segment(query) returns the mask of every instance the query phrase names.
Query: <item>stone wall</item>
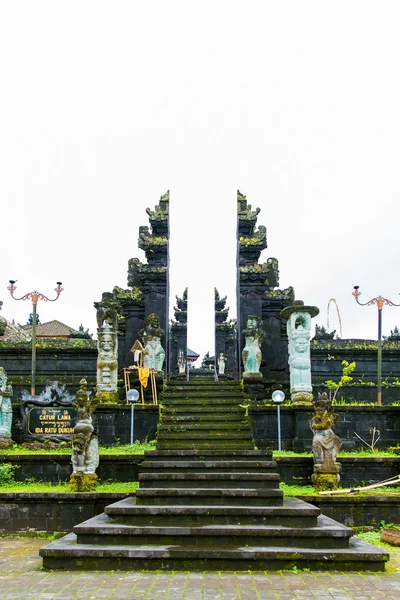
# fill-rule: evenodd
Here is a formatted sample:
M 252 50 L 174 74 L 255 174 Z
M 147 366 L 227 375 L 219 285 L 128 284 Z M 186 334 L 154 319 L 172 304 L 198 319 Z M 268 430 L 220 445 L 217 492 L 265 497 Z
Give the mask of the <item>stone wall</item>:
M 355 436 L 354 431 L 369 443 L 371 439 L 371 430 L 374 426 L 380 431 L 381 439 L 378 443 L 377 448 L 385 448 L 399 444 L 400 440 L 400 407 L 391 407 L 387 406 L 379 407 L 350 406 L 346 407 L 336 406 L 335 411 L 341 416 L 338 433 L 343 442 L 343 450 L 352 450 L 360 448 L 368 449 Z M 281 406 L 281 426 L 282 446 L 283 450 L 292 450 L 298 452 L 310 451 L 312 442 L 312 432 L 309 422 L 314 412 L 305 407 L 299 407 Z M 254 406 L 249 409 L 249 413 L 253 436 L 256 444 L 259 448 L 266 447 L 277 449 L 277 410 L 275 406 Z
M 127 496 L 127 494 L 107 493 L 60 493 L 56 494 L 0 493 L 0 533 L 19 533 L 30 532 L 67 533 L 71 531 L 75 525 L 103 512 L 105 507 Z M 400 505 L 398 496 L 366 496 L 358 495 L 325 497 L 302 495 L 298 495 L 299 498 L 320 508 L 323 514 L 346 525 L 355 527 L 366 526 L 377 527 L 382 519 L 387 523 L 398 523 L 400 519 Z
M 93 423 L 98 432 L 99 442 L 102 446 L 110 446 L 130 444 L 131 413 L 131 407 L 127 405 L 118 405 L 106 404 L 97 408 L 93 415 Z M 155 439 L 159 417 L 159 407 L 154 405 L 146 405 L 136 404 L 134 411 L 134 440 L 139 441 L 150 441 Z M 21 434 L 21 417 L 19 406 L 14 404 L 13 407 L 13 414 L 12 437 L 14 441 L 19 442 Z

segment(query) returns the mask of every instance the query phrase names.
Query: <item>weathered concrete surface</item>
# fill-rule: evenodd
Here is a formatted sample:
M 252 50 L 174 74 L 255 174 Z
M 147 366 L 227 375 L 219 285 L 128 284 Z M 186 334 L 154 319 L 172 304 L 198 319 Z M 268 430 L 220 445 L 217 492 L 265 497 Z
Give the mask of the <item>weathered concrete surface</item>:
M 38 550 L 47 545 L 48 539 L 26 539 L 0 538 L 0 599 L 63 600 L 117 599 L 154 600 L 296 600 L 300 599 L 341 600 L 400 600 L 400 549 L 395 549 L 391 557 L 389 572 L 375 574 L 347 572 L 320 572 L 316 573 L 302 572 L 203 572 L 181 573 L 163 572 L 94 572 L 42 571 Z

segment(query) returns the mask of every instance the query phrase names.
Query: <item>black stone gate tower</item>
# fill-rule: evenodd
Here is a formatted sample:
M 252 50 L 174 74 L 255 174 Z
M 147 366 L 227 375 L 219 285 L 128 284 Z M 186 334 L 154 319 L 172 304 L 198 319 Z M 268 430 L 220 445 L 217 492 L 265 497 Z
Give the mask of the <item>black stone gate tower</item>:
M 183 293 L 182 298 L 176 297 L 176 305 L 174 309 L 175 320 L 171 321 L 170 334 L 170 359 L 168 371 L 168 375 L 173 377 L 178 374 L 178 355 L 180 350 L 182 351 L 186 367 L 187 367 L 187 319 L 188 297 L 188 288 L 186 288 Z
M 225 308 L 226 302 L 226 296 L 222 299 L 216 287 L 214 288 L 215 298 L 214 304 L 215 314 L 215 358 L 217 366 L 218 364 L 218 359 L 221 352 L 223 352 L 226 358 L 226 364 L 225 373 L 226 377 L 238 379 L 237 357 L 236 324 L 232 321 L 228 321 L 228 316 L 229 308 Z
M 128 261 L 128 290 L 116 286 L 113 290 L 114 299 L 119 303 L 120 307 L 118 326 L 118 365 L 119 371 L 133 363 L 133 355 L 130 350 L 140 331 L 144 326 L 144 321 L 148 315 L 155 313 L 159 316 L 162 329 L 165 333 L 161 341 L 166 353 L 164 368 L 167 369 L 168 362 L 169 300 L 169 190 L 160 199 L 154 210 L 147 208 L 150 226 L 139 226 L 139 233 L 138 246 L 145 252 L 147 263 L 143 263 L 137 258 L 133 258 Z
M 237 196 L 237 318 L 238 342 L 238 363 L 241 376 L 242 368 L 241 356 L 244 343 L 242 332 L 246 327 L 247 318 L 253 314 L 263 321 L 264 335 L 262 347 L 262 356 L 261 371 L 266 385 L 285 384 L 289 383 L 288 358 L 288 349 L 286 329 L 286 324 L 280 317 L 280 311 L 285 307 L 293 303 L 294 291 L 292 287 L 283 290 L 277 289 L 279 285 L 279 274 L 278 259 L 269 257 L 266 262 L 259 264 L 260 253 L 267 247 L 267 234 L 266 227 L 260 225 L 257 230 L 257 217 L 261 209 L 252 209 L 245 196 L 238 189 Z

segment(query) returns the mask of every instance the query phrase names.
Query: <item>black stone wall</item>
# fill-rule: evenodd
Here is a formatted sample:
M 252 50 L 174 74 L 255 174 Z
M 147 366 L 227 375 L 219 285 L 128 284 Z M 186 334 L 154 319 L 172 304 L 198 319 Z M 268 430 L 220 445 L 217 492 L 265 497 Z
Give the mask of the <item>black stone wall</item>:
M 42 482 L 56 484 L 60 482 L 68 482 L 72 472 L 71 455 L 49 454 L 40 455 L 28 455 L 24 454 L 18 455 L 0 455 L 0 462 L 10 463 L 17 467 L 14 472 L 14 477 L 16 481 L 23 482 L 30 480 L 37 482 Z M 140 465 L 143 459 L 143 454 L 139 455 L 101 455 L 99 465 L 96 471 L 100 481 L 103 483 L 107 481 L 130 482 L 134 482 L 138 481 Z
M 102 446 L 110 446 L 130 444 L 131 411 L 131 407 L 127 405 L 113 405 L 101 405 L 93 414 L 93 423 L 97 431 L 99 442 Z M 159 417 L 159 407 L 154 405 L 146 405 L 136 404 L 134 410 L 134 441 L 150 441 L 155 439 Z M 14 441 L 18 442 L 22 441 L 21 436 L 21 421 L 20 406 L 13 404 L 13 413 L 12 436 Z
M 338 406 L 334 409 L 340 416 L 339 428 L 337 432 L 343 442 L 343 449 L 351 450 L 361 448 L 368 449 L 355 436 L 354 431 L 369 443 L 371 440 L 371 430 L 374 426 L 380 431 L 381 439 L 377 444 L 377 448 L 386 448 L 400 443 L 400 407 L 368 407 L 358 406 L 342 407 Z M 312 443 L 312 431 L 309 422 L 314 412 L 305 407 L 289 407 L 281 406 L 281 425 L 282 449 L 299 452 L 310 451 Z M 275 406 L 256 407 L 249 408 L 249 413 L 253 436 L 258 447 L 269 447 L 277 450 L 277 410 Z
M 60 482 L 68 482 L 72 471 L 71 455 L 59 455 L 50 453 L 45 455 L 0 455 L 0 462 L 6 462 L 17 466 L 15 473 L 15 479 L 22 482 L 29 480 L 56 484 Z M 379 482 L 397 475 L 400 471 L 400 458 L 341 458 L 340 462 L 342 466 L 341 477 L 341 486 L 357 487 Z M 138 481 L 141 464 L 144 459 L 144 455 L 101 455 L 99 466 L 96 471 L 100 481 L 134 482 Z M 311 484 L 311 476 L 313 472 L 313 458 L 309 456 L 283 457 L 277 458 L 277 468 L 282 482 L 291 485 L 307 486 Z
M 65 493 L 50 494 L 36 493 L 2 493 L 0 497 L 0 533 L 11 533 L 32 531 L 69 533 L 73 526 L 103 512 L 106 506 L 127 496 L 129 494 L 105 493 L 77 493 L 73 494 Z
M 64 493 L 52 494 L 3 493 L 0 497 L 0 533 L 21 533 L 29 531 L 69 533 L 75 525 L 103 512 L 106 506 L 124 498 L 128 494 L 106 493 L 80 493 L 70 494 Z M 319 507 L 322 513 L 348 526 L 356 527 L 367 526 L 377 527 L 382 519 L 387 523 L 398 523 L 400 519 L 400 504 L 397 496 L 369 496 L 351 495 L 347 497 L 329 497 L 298 495 L 301 499 Z

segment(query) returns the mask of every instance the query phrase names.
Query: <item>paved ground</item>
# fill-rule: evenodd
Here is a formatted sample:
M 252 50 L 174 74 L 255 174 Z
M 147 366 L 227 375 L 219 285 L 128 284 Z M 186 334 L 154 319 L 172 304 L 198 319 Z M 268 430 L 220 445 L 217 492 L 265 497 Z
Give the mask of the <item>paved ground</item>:
M 400 600 L 400 551 L 394 555 L 387 573 L 373 574 L 330 572 L 312 573 L 304 571 L 298 573 L 288 572 L 223 572 L 219 573 L 137 572 L 67 572 L 42 570 L 38 550 L 48 544 L 48 540 L 4 538 L 0 540 L 0 599 L 63 600 L 117 599 L 156 600 L 299 600 L 307 599 L 336 600 L 354 599 L 359 600 Z

